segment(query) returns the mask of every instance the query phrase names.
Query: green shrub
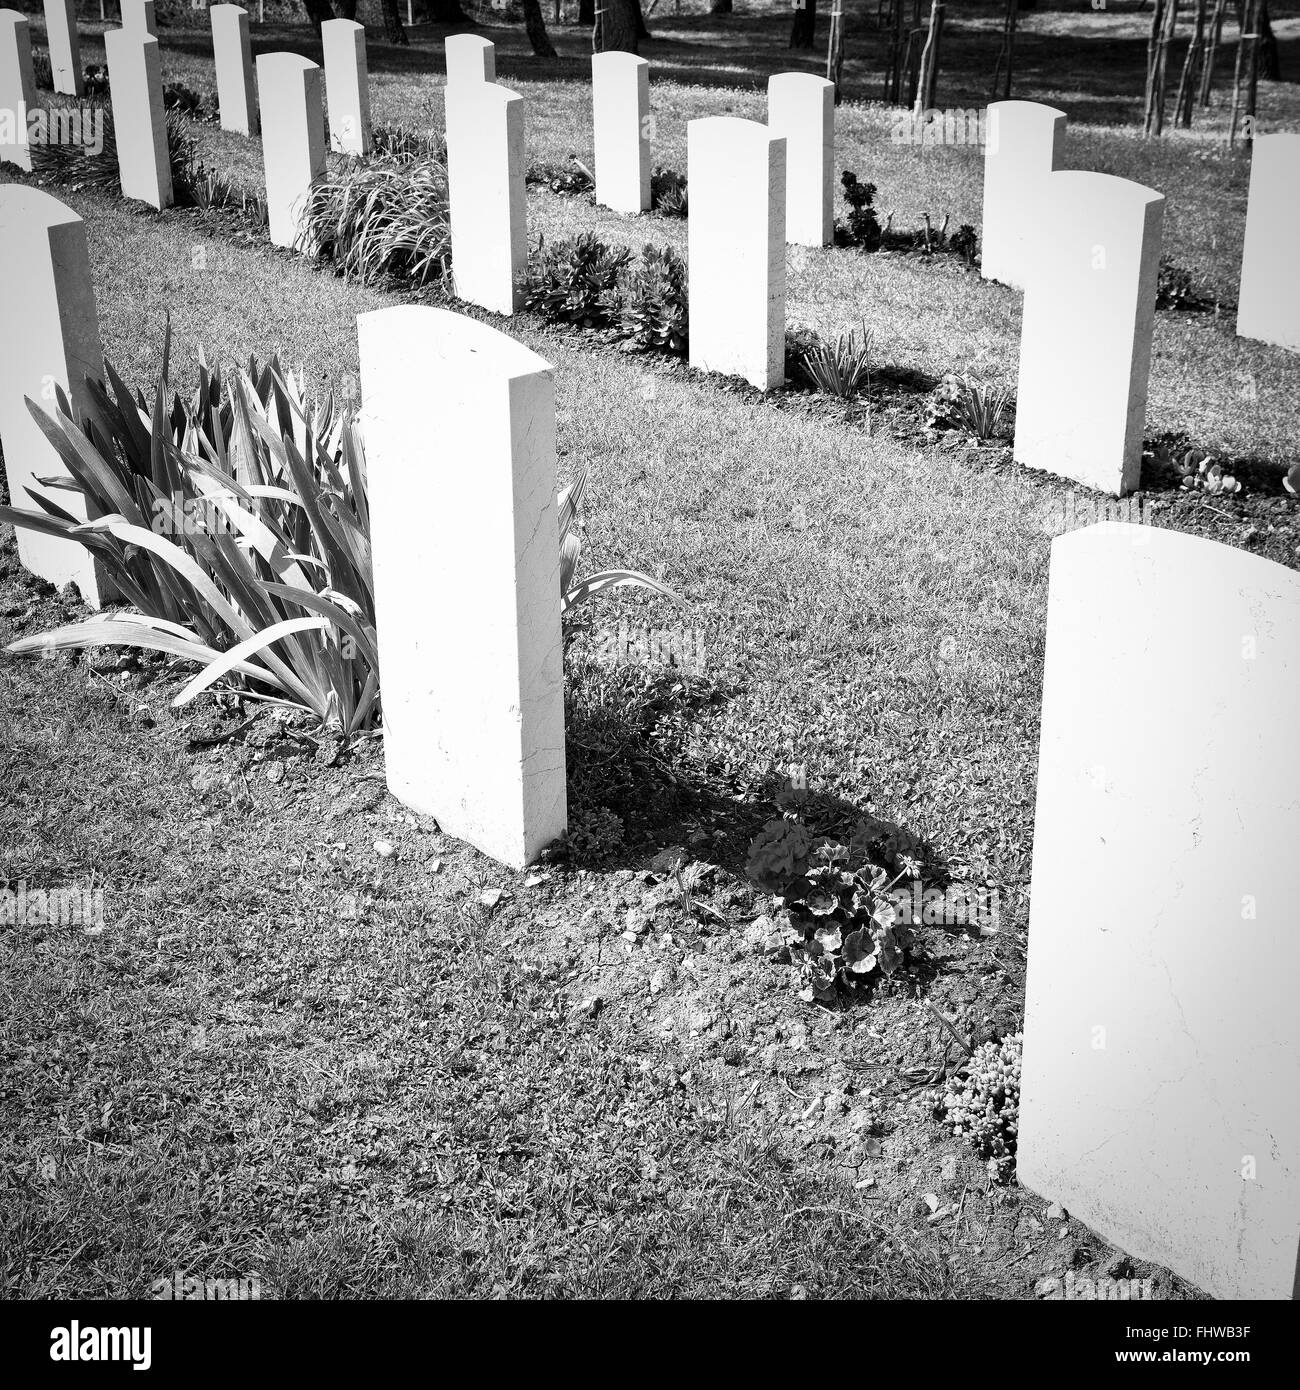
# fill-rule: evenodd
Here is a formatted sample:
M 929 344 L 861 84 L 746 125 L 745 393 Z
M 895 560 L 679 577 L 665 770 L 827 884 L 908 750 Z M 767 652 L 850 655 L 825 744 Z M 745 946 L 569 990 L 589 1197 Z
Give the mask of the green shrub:
M 538 162 L 530 165 L 526 173 L 526 183 L 544 187 L 554 193 L 567 196 L 575 196 L 593 192 L 595 185 L 594 176 L 586 165 L 574 155 L 570 155 L 568 165 L 559 165 L 547 162 Z
M 966 1138 L 980 1157 L 986 1159 L 988 1175 L 995 1181 L 1005 1182 L 1011 1174 L 1017 1144 L 1023 1046 L 1023 1034 L 1017 1033 L 996 1042 L 989 1042 L 975 1049 L 965 1065 L 964 1074 L 949 1079 L 946 1090 L 937 1099 L 937 1111 L 955 1134 Z
M 622 277 L 618 319 L 620 333 L 628 343 L 644 350 L 685 355 L 688 343 L 687 263 L 673 248 L 645 245 L 639 260 L 629 264 Z
M 431 132 L 419 131 L 392 123 L 383 123 L 373 126 L 371 157 L 405 163 L 433 160 L 445 166 L 446 160 L 445 139 Z
M 340 273 L 373 284 L 394 276 L 421 284 L 445 276 L 450 266 L 450 237 L 445 163 L 433 158 L 409 160 L 382 157 L 347 161 L 331 168 L 313 185 L 303 213 L 304 238 L 314 241 L 320 254 L 332 260 Z
M 872 338 L 863 321 L 861 341 L 853 330 L 838 335 L 834 345 L 824 342 L 814 336 L 813 342 L 801 348 L 797 379 L 804 379 L 817 389 L 846 400 L 869 388 Z
M 626 248 L 611 248 L 589 231 L 574 238 L 548 243 L 541 239 L 530 254 L 523 298 L 524 307 L 550 320 L 590 328 L 608 327 L 618 317 L 618 278 L 632 255 Z
M 685 176 L 677 172 L 656 167 L 651 173 L 651 209 L 665 216 L 686 218 L 688 214 L 687 180 Z
M 963 430 L 983 442 L 1002 437 L 1007 416 L 1013 411 L 1014 394 L 1010 387 L 975 383 L 970 378 L 948 373 L 927 399 L 925 427 L 931 430 Z
M 836 244 L 859 247 L 867 251 L 876 251 L 881 245 L 881 227 L 874 206 L 876 185 L 859 183 L 855 172 L 842 171 L 841 182 L 845 198 L 850 207 L 846 222 L 835 225 Z

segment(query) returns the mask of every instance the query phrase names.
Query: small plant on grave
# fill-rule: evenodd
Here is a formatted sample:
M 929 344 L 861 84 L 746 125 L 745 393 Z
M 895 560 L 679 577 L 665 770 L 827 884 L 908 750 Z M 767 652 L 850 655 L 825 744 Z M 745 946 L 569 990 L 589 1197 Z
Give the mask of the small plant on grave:
M 109 74 L 107 66 L 102 64 L 93 64 L 86 67 L 83 73 L 83 81 L 84 95 L 90 99 L 107 97 L 110 87 Z
M 860 183 L 854 171 L 842 171 L 841 182 L 845 199 L 850 208 L 845 222 L 836 224 L 835 239 L 838 245 L 858 247 L 866 251 L 877 251 L 881 246 L 882 230 L 874 205 L 876 185 L 869 183 Z
M 372 145 L 370 157 L 387 160 L 396 163 L 411 163 L 427 160 L 433 160 L 445 166 L 445 140 L 433 133 L 385 122 L 377 124 L 372 128 Z
M 651 209 L 667 217 L 687 218 L 688 214 L 687 180 L 685 176 L 677 172 L 656 167 L 651 174 Z
M 303 233 L 343 276 L 373 284 L 396 278 L 422 285 L 445 276 L 450 268 L 449 209 L 445 163 L 435 158 L 408 159 L 379 157 L 344 161 L 329 168 L 312 186 L 303 213 Z
M 182 706 L 220 683 L 244 682 L 248 697 L 303 710 L 345 735 L 370 726 L 378 706 L 378 674 L 363 448 L 356 421 L 329 396 L 313 403 L 278 359 L 229 374 L 210 369 L 200 354 L 198 390 L 188 403 L 174 393 L 169 383 L 170 327 L 152 399 L 129 390 L 108 362 L 104 369 L 110 387 L 89 378 L 87 411 L 76 417 L 62 390 L 50 414 L 30 400 L 27 408 L 68 471 L 68 479 L 39 479 L 43 487 L 80 493 L 86 522 L 44 493 L 30 492 L 40 510 L 0 507 L 0 521 L 79 543 L 103 566 L 112 590 L 129 607 L 10 644 L 16 655 L 99 646 L 139 647 L 200 664 L 201 669 L 172 702 Z
M 881 979 L 894 976 L 909 960 L 913 944 L 912 889 L 898 886 L 905 879 L 920 877 L 919 843 L 908 832 L 870 815 L 860 822 L 847 844 L 828 836 L 815 835 L 803 821 L 798 795 L 790 792 L 789 783 L 778 803 L 790 807 L 781 819 L 769 821 L 750 844 L 745 870 L 752 881 L 774 896 L 773 922 L 799 974 L 801 999 L 830 1005 L 860 994 Z
M 852 330 L 838 335 L 834 344 L 819 342 L 804 352 L 799 375 L 810 381 L 816 389 L 843 399 L 849 399 L 869 389 L 872 337 L 863 320 L 861 338 Z
M 576 810 L 570 817 L 565 839 L 571 858 L 581 861 L 596 862 L 618 851 L 625 843 L 625 824 L 617 814 L 603 806 Z
M 1242 492 L 1242 486 L 1239 480 L 1225 469 L 1209 452 L 1201 449 L 1188 449 L 1184 453 L 1172 455 L 1173 465 L 1179 476 L 1179 484 L 1182 489 L 1190 491 L 1200 491 L 1212 496 L 1228 496 Z
M 962 428 L 961 407 L 963 396 L 963 379 L 954 373 L 947 373 L 926 397 L 924 426 L 927 431 L 944 431 Z
M 631 258 L 631 252 L 625 247 L 612 248 L 591 232 L 584 232 L 574 238 L 548 243 L 542 237 L 530 254 L 523 297 L 523 307 L 549 320 L 591 329 L 608 327 L 618 314 L 619 275 Z
M 979 260 L 979 252 L 978 237 L 972 224 L 961 224 L 956 232 L 948 238 L 946 249 L 961 258 L 967 266 L 974 268 Z
M 577 570 L 582 552 L 582 509 L 589 481 L 588 469 L 583 466 L 572 484 L 561 490 L 557 500 L 561 558 L 560 567 L 561 612 L 567 640 L 578 630 L 573 618 L 581 606 L 597 595 L 615 587 L 629 586 L 646 588 L 681 605 L 682 598 L 667 585 L 639 571 L 620 569 L 605 570 L 578 579 Z
M 1211 306 L 1208 297 L 1198 290 L 1192 272 L 1174 262 L 1170 256 L 1164 254 L 1160 260 L 1157 283 L 1156 304 L 1157 309 L 1178 311 L 1199 311 Z
M 546 187 L 549 191 L 562 196 L 577 196 L 592 192 L 595 186 L 594 176 L 589 168 L 572 153 L 567 164 L 562 165 L 546 162 L 538 162 L 529 166 L 525 177 L 528 184 Z
M 1013 393 L 1009 387 L 989 384 L 982 385 L 973 382 L 968 378 L 960 378 L 959 390 L 948 411 L 957 428 L 965 430 L 981 442 L 989 442 L 1004 435 L 1004 422 L 1012 407 Z
M 166 84 L 163 89 L 163 104 L 165 109 L 177 111 L 194 119 L 205 119 L 215 104 L 209 99 L 181 82 Z
M 986 1160 L 989 1177 L 998 1182 L 1006 1182 L 1012 1173 L 1017 1142 L 1022 1064 L 1023 1034 L 1016 1033 L 974 1049 L 961 1072 L 949 1079 L 945 1090 L 936 1096 L 936 1111 L 955 1135 L 966 1138 L 978 1155 Z
M 685 355 L 688 343 L 688 312 L 687 267 L 685 259 L 670 247 L 660 247 L 646 244 L 638 261 L 628 264 L 621 277 L 619 286 L 618 333 L 629 348 Z

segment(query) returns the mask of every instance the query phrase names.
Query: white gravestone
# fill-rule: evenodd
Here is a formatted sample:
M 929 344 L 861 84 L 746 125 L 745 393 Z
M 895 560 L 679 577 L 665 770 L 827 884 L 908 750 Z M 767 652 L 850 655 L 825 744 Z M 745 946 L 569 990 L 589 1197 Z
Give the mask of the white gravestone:
M 608 51 L 592 55 L 592 83 L 596 202 L 621 213 L 636 214 L 651 208 L 650 159 L 649 69 L 648 61 L 623 51 Z
M 527 269 L 527 248 L 522 97 L 494 83 L 458 81 L 446 87 L 447 172 L 452 272 L 455 293 L 460 299 L 503 314 L 512 314 L 519 305 L 520 286 Z
M 33 168 L 28 140 L 27 114 L 35 106 L 36 94 L 29 27 L 26 16 L 12 10 L 0 8 L 0 163 L 8 162 L 29 171 Z
M 358 318 L 364 432 L 370 499 L 378 646 L 384 704 L 384 742 L 388 787 L 401 802 L 437 819 L 440 828 L 514 868 L 530 862 L 567 828 L 564 695 L 555 474 L 555 416 L 552 365 L 494 328 L 446 310 L 406 305 L 364 314 Z M 436 441 L 431 448 L 429 419 L 437 420 Z
M 81 97 L 85 91 L 83 70 L 81 65 L 75 5 L 74 0 L 43 0 L 54 93 Z
M 347 19 L 335 19 L 321 25 L 327 105 L 332 149 L 344 153 L 358 155 L 367 153 L 372 147 L 371 121 L 365 34 L 364 25 Z
M 1103 174 L 1069 171 L 1049 175 L 1037 225 L 1042 244 L 1034 260 L 1024 300 L 1014 450 L 1016 461 L 1121 496 L 1139 485 L 1164 202 L 1163 195 L 1129 181 Z
M 1023 101 L 993 102 L 987 107 L 981 249 L 981 276 L 1024 290 L 1026 286 L 1026 259 L 1039 243 L 1039 218 L 1044 179 L 1060 168 L 1067 117 L 1063 112 L 1042 104 Z
M 475 35 L 459 34 L 448 37 L 444 42 L 447 84 L 462 80 L 495 83 L 495 47 L 492 42 Z
M 832 244 L 833 232 L 834 83 L 810 73 L 794 72 L 772 75 L 768 82 L 768 126 L 773 134 L 785 137 L 787 145 L 786 240 L 790 243 L 818 247 Z
M 259 124 L 257 100 L 253 72 L 248 14 L 242 7 L 232 4 L 213 5 L 210 10 L 220 122 L 223 129 L 249 136 L 258 134 Z
M 1300 132 L 1256 136 L 1253 141 L 1249 195 L 1243 253 L 1237 325 L 1238 335 L 1300 352 L 1300 278 L 1296 265 L 1296 222 L 1300 212 Z
M 120 0 L 121 27 L 139 35 L 150 35 L 156 37 L 158 32 L 155 10 L 155 0 Z
M 103 364 L 84 222 L 71 210 L 38 188 L 17 184 L 0 184 L 0 435 L 11 505 L 24 510 L 38 509 L 27 488 L 42 491 L 63 510 L 85 519 L 84 503 L 80 492 L 40 489 L 35 479 L 68 475 L 65 466 L 32 417 L 24 398 L 29 398 L 48 413 L 56 411 L 55 387 L 63 388 L 78 419 L 91 403 L 84 378 L 103 379 Z M 28 571 L 59 587 L 74 582 L 90 605 L 97 608 L 102 590 L 89 551 L 77 543 L 17 527 L 18 558 Z
M 1066 534 L 1052 545 L 1032 880 L 1018 1178 L 1136 1257 L 1164 1264 L 1217 1298 L 1293 1298 L 1300 1248 L 1300 1030 L 1295 998 L 1300 971 L 1293 856 L 1300 839 L 1300 721 L 1300 575 L 1271 561 L 1210 541 L 1162 529 L 1111 522 Z
M 699 370 L 741 376 L 763 391 L 783 383 L 786 291 L 785 256 L 786 141 L 758 123 L 733 117 L 712 117 L 688 122 L 688 176 L 691 200 L 688 234 L 690 289 L 689 360 Z
M 159 40 L 131 29 L 114 29 L 104 33 L 110 84 L 110 96 L 122 196 L 135 199 L 162 210 L 174 202 L 165 110 L 163 103 Z
M 305 254 L 315 254 L 315 243 L 300 225 L 313 182 L 325 172 L 325 147 L 321 67 L 294 53 L 277 52 L 257 57 L 257 81 L 260 105 L 267 205 L 270 235 L 273 245 L 302 249 Z

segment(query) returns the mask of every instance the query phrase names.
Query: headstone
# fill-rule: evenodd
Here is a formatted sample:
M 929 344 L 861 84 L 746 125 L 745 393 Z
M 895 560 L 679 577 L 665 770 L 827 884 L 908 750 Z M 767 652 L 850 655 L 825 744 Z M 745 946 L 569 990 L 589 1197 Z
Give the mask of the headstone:
M 0 435 L 11 505 L 20 509 L 37 509 L 27 489 L 41 491 L 66 512 L 86 517 L 80 492 L 40 489 L 35 479 L 68 476 L 65 465 L 31 416 L 25 397 L 49 412 L 55 411 L 55 386 L 62 388 L 79 419 L 90 403 L 85 377 L 104 378 L 85 226 L 74 212 L 38 188 L 20 184 L 0 184 Z M 18 558 L 28 571 L 59 587 L 74 582 L 90 605 L 98 607 L 101 588 L 90 553 L 78 543 L 17 527 Z
M 1300 352 L 1300 276 L 1296 269 L 1296 220 L 1300 207 L 1297 192 L 1300 188 L 1300 133 L 1257 135 L 1253 140 L 1249 195 L 1243 253 L 1237 325 L 1238 335 Z
M 1172 530 L 1110 522 L 1069 533 L 1052 544 L 1031 896 L 1026 1011 L 1017 1161 L 1019 1180 L 1135 1257 L 1163 1264 L 1218 1298 L 1295 1297 L 1300 1236 L 1300 1020 L 1294 1003 L 1300 964 L 1292 857 L 1300 837 L 1300 720 L 1300 575 L 1265 558 Z
M 523 98 L 496 83 L 457 81 L 446 87 L 447 172 L 452 272 L 456 296 L 502 314 L 511 314 L 518 307 L 520 285 L 527 268 L 523 122 Z
M 80 96 L 85 95 L 84 74 L 81 64 L 75 4 L 75 0 L 43 0 L 54 93 Z
M 833 237 L 834 83 L 810 73 L 792 72 L 773 75 L 768 80 L 768 127 L 774 135 L 784 136 L 787 144 L 786 240 L 790 243 L 819 247 L 831 244 Z
M 316 253 L 314 240 L 300 226 L 312 183 L 324 173 L 326 159 L 322 94 L 322 70 L 318 65 L 297 54 L 278 52 L 257 57 L 257 80 L 260 106 L 269 230 L 273 245 L 302 249 L 306 255 Z
M 364 432 L 369 489 L 378 647 L 383 690 L 387 779 L 392 794 L 411 808 L 436 818 L 440 828 L 514 868 L 530 862 L 566 829 L 566 768 L 552 365 L 490 326 L 445 310 L 409 304 L 358 316 Z M 437 421 L 438 448 L 429 451 L 429 419 Z
M 138 35 L 150 35 L 156 37 L 158 32 L 155 11 L 155 0 L 120 0 L 121 27 Z
M 112 29 L 104 34 L 120 184 L 123 196 L 139 200 L 161 210 L 174 202 L 165 109 L 163 104 L 159 39 L 129 29 Z
M 0 163 L 8 162 L 29 171 L 32 167 L 27 124 L 27 112 L 35 107 L 36 94 L 29 27 L 26 17 L 17 11 L 0 8 Z
M 699 370 L 741 376 L 762 391 L 780 386 L 784 379 L 786 141 L 758 123 L 733 117 L 712 117 L 688 122 L 688 178 L 691 198 L 688 237 L 690 287 L 689 360 Z
M 447 80 L 449 86 L 455 81 L 495 82 L 495 45 L 490 41 L 473 34 L 458 34 L 447 37 L 444 43 Z
M 222 128 L 248 136 L 256 135 L 259 128 L 258 108 L 252 61 L 248 14 L 242 7 L 232 4 L 221 4 L 210 7 L 220 122 Z
M 1026 258 L 1038 246 L 1040 209 L 1044 179 L 1060 167 L 1067 116 L 1057 109 L 1030 101 L 999 101 L 987 107 L 981 254 L 981 276 L 1025 290 Z
M 1050 174 L 1038 214 L 1037 234 L 1040 238 L 1024 299 L 1014 451 L 1015 460 L 1118 496 L 1139 486 L 1142 445 L 1164 205 L 1164 196 L 1130 181 L 1098 173 L 1069 171 Z
M 646 60 L 628 52 L 610 50 L 592 55 L 592 80 L 596 202 L 616 211 L 635 214 L 651 208 L 650 158 L 649 65 Z
M 360 155 L 368 152 L 372 146 L 370 101 L 369 96 L 365 32 L 364 25 L 347 19 L 334 19 L 321 25 L 326 91 L 332 148 L 339 152 Z

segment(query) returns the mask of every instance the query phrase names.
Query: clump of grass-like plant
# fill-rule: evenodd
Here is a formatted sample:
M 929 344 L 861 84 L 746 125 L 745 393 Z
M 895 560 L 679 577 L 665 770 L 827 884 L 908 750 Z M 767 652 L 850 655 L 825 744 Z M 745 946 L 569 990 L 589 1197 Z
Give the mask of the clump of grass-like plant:
M 321 255 L 331 259 L 341 274 L 374 284 L 394 277 L 420 284 L 443 277 L 450 267 L 450 236 L 445 163 L 434 157 L 413 159 L 382 157 L 351 160 L 332 168 L 313 184 L 303 212 L 303 239 L 314 244 Z
M 796 372 L 816 389 L 843 399 L 849 399 L 869 389 L 872 345 L 872 336 L 863 321 L 861 339 L 853 329 L 838 335 L 833 344 L 816 338 L 800 349 Z

